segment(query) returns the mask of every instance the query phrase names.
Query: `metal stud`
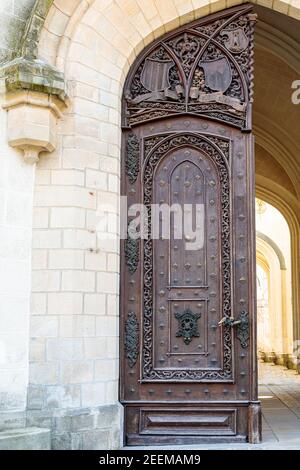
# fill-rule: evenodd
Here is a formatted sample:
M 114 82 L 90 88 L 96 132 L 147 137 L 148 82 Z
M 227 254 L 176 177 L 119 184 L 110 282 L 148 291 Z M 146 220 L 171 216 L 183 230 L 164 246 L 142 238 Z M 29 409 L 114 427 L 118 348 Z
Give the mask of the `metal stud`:
M 182 294 L 181 290 L 180 292 L 179 290 L 177 293 L 178 296 L 181 296 Z
M 186 280 L 186 283 L 190 283 L 191 281 L 188 277 Z
M 227 395 L 228 394 L 228 390 L 226 389 L 224 389 L 223 392 L 224 395 Z
M 210 237 L 210 241 L 212 242 L 216 241 L 216 237 L 214 235 Z
M 135 284 L 135 280 L 133 279 L 132 279 L 129 281 L 131 285 L 134 285 Z
M 246 278 L 245 277 L 241 277 L 239 280 L 240 283 L 245 283 L 246 282 Z
M 242 389 L 241 391 L 240 389 L 240 394 L 244 395 L 245 393 L 246 395 L 246 390 Z
M 238 173 L 238 177 L 239 179 L 243 179 L 244 174 L 242 173 Z
M 165 185 L 165 181 L 164 180 L 160 180 L 159 183 L 160 186 L 164 186 Z
M 210 200 L 209 202 L 211 206 L 212 204 L 212 207 L 215 203 L 215 201 L 214 200 Z
M 160 276 L 164 276 L 164 272 L 160 272 Z
M 165 362 L 165 358 L 164 357 L 160 357 L 159 361 L 160 363 L 164 363 Z
M 191 152 L 188 150 L 184 152 L 185 157 L 186 156 L 190 156 Z M 185 167 L 188 168 L 189 168 L 189 166 Z
M 161 321 L 160 326 L 159 324 L 160 329 L 164 329 L 165 324 L 162 322 Z
M 169 395 L 171 395 L 173 393 L 171 389 L 168 389 L 168 391 L 167 389 L 165 393 Z
M 186 269 L 190 269 L 191 265 L 190 263 L 185 263 L 185 265 L 184 265 Z
M 245 358 L 246 357 L 246 353 L 242 352 L 240 355 L 241 358 Z
M 240 374 L 241 377 L 243 377 L 247 374 L 246 373 L 245 371 L 241 371 Z
M 178 348 L 178 345 L 174 345 L 173 348 L 174 350 L 178 350 L 179 346 Z
M 159 309 L 160 312 L 165 312 L 166 310 L 167 309 L 163 306 L 162 305 Z
M 240 262 L 244 263 L 246 260 L 246 258 L 244 256 L 240 258 Z
M 245 215 L 243 214 L 239 214 L 238 216 L 239 220 L 244 221 L 245 219 Z
M 209 390 L 208 389 L 204 389 L 204 392 L 205 394 L 209 394 Z
M 191 389 L 185 389 L 184 393 L 185 391 L 185 394 L 190 394 L 191 393 Z
M 131 393 L 134 393 L 135 391 L 134 387 L 133 389 L 132 387 L 130 390 Z
M 149 395 L 151 395 L 155 394 L 155 390 L 151 389 L 149 389 L 148 392 Z
M 165 295 L 165 291 L 163 290 L 162 289 L 159 293 L 160 296 L 164 296 Z

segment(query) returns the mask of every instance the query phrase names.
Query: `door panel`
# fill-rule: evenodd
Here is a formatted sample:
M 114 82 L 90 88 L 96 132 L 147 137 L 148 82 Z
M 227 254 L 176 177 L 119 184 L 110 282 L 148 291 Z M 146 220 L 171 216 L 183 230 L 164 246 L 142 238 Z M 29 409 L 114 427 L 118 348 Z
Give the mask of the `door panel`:
M 253 150 L 251 127 L 253 18 L 250 5 L 228 10 L 196 22 L 162 38 L 143 52 L 134 65 L 125 83 L 122 152 L 122 194 L 127 197 L 128 237 L 121 242 L 120 398 L 125 408 L 125 440 L 126 444 L 181 443 L 239 441 L 257 442 L 260 438 L 260 406 L 257 400 L 255 317 L 254 187 Z M 137 237 L 131 237 L 135 215 L 133 209 L 138 203 L 144 206 L 144 232 Z

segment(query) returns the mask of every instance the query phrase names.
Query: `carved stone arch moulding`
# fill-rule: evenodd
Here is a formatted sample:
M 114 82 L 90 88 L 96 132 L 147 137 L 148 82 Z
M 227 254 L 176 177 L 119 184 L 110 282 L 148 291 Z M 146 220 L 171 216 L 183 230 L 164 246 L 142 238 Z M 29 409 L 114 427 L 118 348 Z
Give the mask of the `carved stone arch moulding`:
M 224 317 L 230 318 L 232 314 L 231 295 L 231 251 L 230 228 L 231 207 L 230 194 L 230 170 L 229 151 L 226 140 L 208 137 L 190 132 L 172 134 L 167 136 L 161 136 L 161 141 L 152 140 L 152 147 L 148 144 L 148 155 L 143 166 L 143 202 L 149 214 L 151 210 L 153 187 L 153 177 L 156 167 L 169 151 L 182 147 L 193 147 L 204 153 L 217 168 L 219 175 L 221 187 L 221 218 L 222 262 L 223 296 L 222 300 Z M 156 369 L 153 364 L 153 241 L 150 234 L 143 244 L 143 314 L 142 377 L 142 381 L 153 380 L 203 380 L 207 381 L 224 380 L 230 381 L 233 377 L 232 362 L 232 330 L 229 325 L 225 325 L 223 331 L 223 365 L 222 370 L 170 370 Z M 151 217 L 148 221 L 148 233 L 151 234 Z M 226 144 L 226 152 L 222 152 L 222 144 L 224 149 Z
M 138 58 L 126 80 L 123 98 L 123 126 L 130 127 L 150 120 L 188 113 L 228 123 L 241 129 L 251 129 L 251 110 L 253 94 L 253 32 L 256 15 L 251 12 L 252 6 L 247 4 L 221 12 L 216 17 L 212 16 L 198 20 L 172 33 L 168 33 L 147 47 Z

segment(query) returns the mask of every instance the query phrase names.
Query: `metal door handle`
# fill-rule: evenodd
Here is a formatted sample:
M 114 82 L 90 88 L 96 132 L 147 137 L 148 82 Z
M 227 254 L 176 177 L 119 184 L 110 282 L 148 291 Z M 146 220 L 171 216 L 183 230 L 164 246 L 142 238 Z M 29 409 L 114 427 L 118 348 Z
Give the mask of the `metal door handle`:
M 250 335 L 250 327 L 249 316 L 246 310 L 241 311 L 237 320 L 232 317 L 224 317 L 218 322 L 219 326 L 223 325 L 231 327 L 237 326 L 236 332 L 236 336 L 240 343 L 242 348 L 247 348 L 249 343 Z
M 234 317 L 223 317 L 218 323 L 219 327 L 220 326 L 224 324 L 224 326 L 228 326 L 232 327 L 237 325 L 241 323 L 241 320 L 235 320 Z

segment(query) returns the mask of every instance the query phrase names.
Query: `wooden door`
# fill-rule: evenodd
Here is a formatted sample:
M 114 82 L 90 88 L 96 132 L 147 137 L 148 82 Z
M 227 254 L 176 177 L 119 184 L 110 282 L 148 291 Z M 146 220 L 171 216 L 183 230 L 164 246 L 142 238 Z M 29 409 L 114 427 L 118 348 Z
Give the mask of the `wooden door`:
M 127 197 L 122 213 L 128 212 L 128 238 L 121 243 L 120 399 L 125 409 L 125 441 L 127 445 L 172 444 L 189 444 L 203 442 L 258 442 L 260 438 L 260 405 L 257 400 L 255 291 L 254 194 L 253 138 L 251 132 L 253 57 L 253 31 L 255 19 L 251 5 L 242 5 L 199 20 L 163 37 L 144 50 L 132 67 L 125 85 L 123 102 L 122 195 Z M 137 203 L 142 205 L 144 232 L 132 238 Z M 169 222 L 169 232 L 166 237 L 153 229 L 154 217 L 158 213 L 162 223 Z M 189 220 L 194 229 L 199 228 L 199 238 L 185 232 L 183 220 Z

